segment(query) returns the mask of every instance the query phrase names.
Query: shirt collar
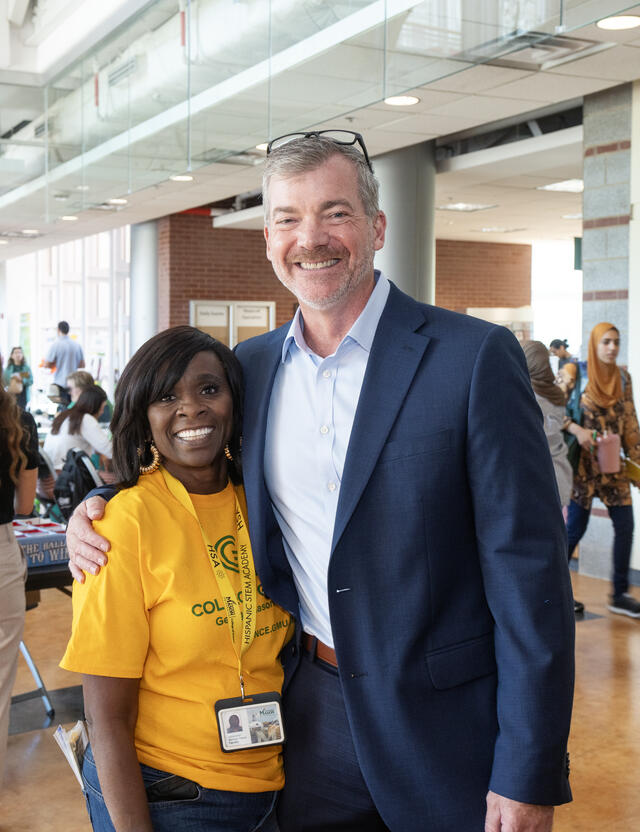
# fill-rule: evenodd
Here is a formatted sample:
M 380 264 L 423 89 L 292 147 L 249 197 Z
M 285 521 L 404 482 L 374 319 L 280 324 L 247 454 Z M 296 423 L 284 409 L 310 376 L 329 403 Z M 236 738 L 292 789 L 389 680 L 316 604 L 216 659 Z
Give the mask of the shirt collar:
M 341 343 L 349 339 L 357 343 L 368 352 L 370 351 L 378 324 L 388 298 L 390 287 L 389 281 L 380 270 L 374 270 L 375 283 L 374 288 L 364 308 Z M 313 352 L 308 346 L 304 338 L 304 321 L 300 307 L 298 307 L 290 326 L 282 348 L 282 362 L 284 363 L 288 353 L 294 344 L 300 350 L 312 356 Z

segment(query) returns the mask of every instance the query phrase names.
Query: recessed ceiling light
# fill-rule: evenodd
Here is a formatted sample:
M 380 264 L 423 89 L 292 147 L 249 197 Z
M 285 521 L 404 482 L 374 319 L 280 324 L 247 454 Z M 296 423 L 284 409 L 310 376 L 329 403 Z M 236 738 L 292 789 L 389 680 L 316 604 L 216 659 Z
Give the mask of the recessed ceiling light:
M 22 232 L 23 235 L 38 235 L 39 231 L 36 229 L 23 229 Z
M 410 95 L 401 95 L 395 96 L 388 97 L 384 99 L 384 103 L 388 105 L 395 106 L 412 106 L 419 103 L 420 99 L 418 97 Z
M 263 143 L 257 144 L 254 149 L 261 151 L 266 152 L 269 143 L 265 142 Z
M 76 186 L 76 190 L 80 191 L 85 192 L 90 190 L 90 186 L 81 184 Z
M 184 174 L 180 175 L 176 174 L 169 177 L 171 181 L 182 182 L 188 182 L 192 181 L 194 177 L 188 174 Z
M 620 15 L 605 18 L 597 22 L 596 27 L 607 30 L 621 30 L 634 28 L 640 26 L 640 17 L 633 15 Z
M 584 189 L 584 184 L 582 179 L 569 179 L 542 186 L 537 186 L 537 189 L 544 190 L 562 192 L 581 193 Z
M 108 203 L 114 205 L 124 205 L 128 204 L 128 200 L 124 198 L 113 198 L 108 200 Z
M 582 213 L 574 213 L 572 214 L 568 214 L 562 215 L 562 219 L 573 220 L 582 219 L 583 217 Z
M 472 212 L 498 207 L 494 204 L 476 204 L 459 202 L 457 203 L 450 203 L 438 206 L 436 206 L 436 210 L 449 211 Z
M 0 245 L 8 245 L 8 241 L 3 239 L 0 239 Z
M 61 220 L 70 222 L 77 221 L 78 217 L 74 215 L 62 215 Z
M 492 227 L 483 227 L 479 230 L 483 233 L 510 233 L 522 231 L 527 230 L 524 228 Z

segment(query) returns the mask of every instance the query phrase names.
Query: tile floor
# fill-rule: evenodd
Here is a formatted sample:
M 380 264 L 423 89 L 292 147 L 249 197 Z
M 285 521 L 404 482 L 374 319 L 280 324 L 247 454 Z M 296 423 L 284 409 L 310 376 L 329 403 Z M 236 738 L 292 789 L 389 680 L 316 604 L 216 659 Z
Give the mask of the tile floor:
M 575 596 L 586 603 L 588 616 L 577 622 L 577 679 L 573 726 L 570 745 L 574 803 L 557 809 L 554 832 L 627 832 L 640 826 L 640 621 L 612 615 L 606 610 L 607 582 L 573 574 Z M 51 736 L 53 727 L 43 727 L 47 721 L 38 699 L 12 706 L 12 730 L 31 729 L 9 736 L 9 759 L 4 789 L 0 794 L 0 832 L 90 832 L 80 788 Z M 70 599 L 56 590 L 45 590 L 39 607 L 28 612 L 25 640 L 49 688 L 71 724 L 80 703 L 74 690 L 54 693 L 78 684 L 75 676 L 56 667 L 64 648 L 70 625 Z M 32 678 L 21 657 L 14 693 L 20 693 L 33 688 Z

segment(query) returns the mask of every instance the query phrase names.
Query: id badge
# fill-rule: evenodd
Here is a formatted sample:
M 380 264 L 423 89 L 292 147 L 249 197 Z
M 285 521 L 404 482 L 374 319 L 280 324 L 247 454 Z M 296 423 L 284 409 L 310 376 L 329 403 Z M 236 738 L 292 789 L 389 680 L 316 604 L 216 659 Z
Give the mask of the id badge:
M 231 752 L 279 744 L 285 742 L 285 733 L 281 710 L 281 697 L 276 691 L 251 696 L 230 698 L 215 702 L 215 707 L 221 747 L 224 752 Z

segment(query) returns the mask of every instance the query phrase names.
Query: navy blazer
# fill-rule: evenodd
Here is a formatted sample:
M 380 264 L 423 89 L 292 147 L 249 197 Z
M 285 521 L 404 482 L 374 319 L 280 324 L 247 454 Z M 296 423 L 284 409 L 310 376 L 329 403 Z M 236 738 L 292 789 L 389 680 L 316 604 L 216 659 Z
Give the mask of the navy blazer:
M 566 751 L 572 701 L 574 618 L 565 533 L 550 454 L 520 345 L 506 328 L 416 302 L 392 285 L 373 343 L 352 430 L 342 479 L 328 574 L 329 608 L 347 714 L 363 776 L 384 822 L 393 830 L 424 828 L 433 832 L 483 830 L 487 789 L 525 803 L 559 804 L 570 800 Z M 243 462 L 250 531 L 257 568 L 268 596 L 297 615 L 298 597 L 264 482 L 265 429 L 270 396 L 287 326 L 237 346 L 246 377 Z

